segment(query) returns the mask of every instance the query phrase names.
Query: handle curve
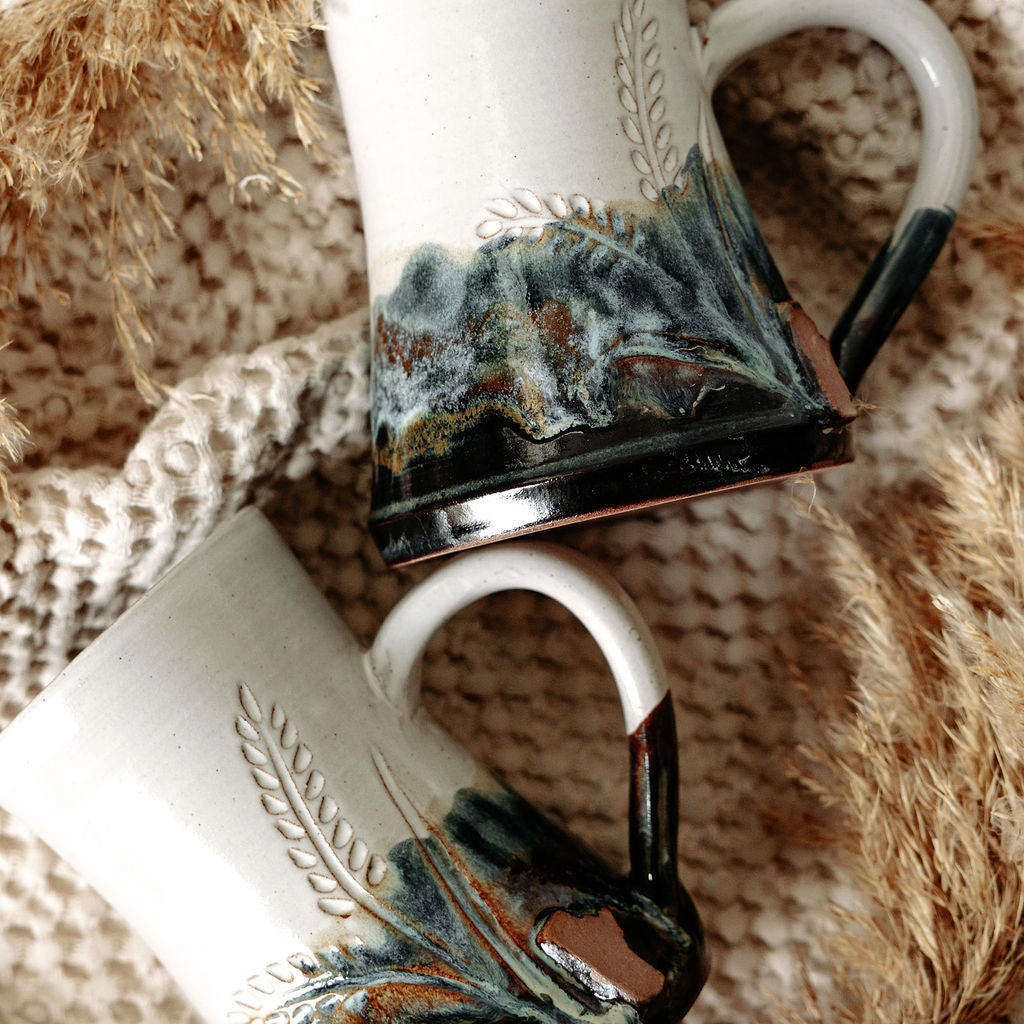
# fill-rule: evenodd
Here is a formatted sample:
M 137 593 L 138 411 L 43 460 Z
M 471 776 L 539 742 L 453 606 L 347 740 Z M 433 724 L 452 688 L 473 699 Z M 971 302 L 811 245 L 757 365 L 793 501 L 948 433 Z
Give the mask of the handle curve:
M 619 692 L 627 734 L 633 734 L 668 692 L 666 675 L 653 638 L 637 607 L 613 577 L 577 553 L 549 543 L 517 542 L 467 553 L 451 560 L 410 591 L 388 614 L 367 654 L 370 669 L 389 702 L 410 711 L 418 704 L 420 664 L 425 647 L 438 628 L 449 618 L 482 597 L 506 590 L 529 590 L 551 597 L 572 611 L 595 638 L 610 667 Z
M 502 590 L 525 589 L 551 597 L 572 611 L 594 637 L 608 663 L 618 689 L 631 750 L 630 847 L 632 883 L 673 916 L 695 917 L 689 899 L 678 887 L 676 861 L 678 822 L 678 766 L 674 715 L 664 667 L 651 634 L 636 605 L 609 574 L 574 551 L 543 543 L 514 542 L 457 556 L 409 592 L 388 614 L 366 656 L 368 672 L 387 701 L 409 714 L 418 706 L 421 660 L 426 645 L 443 622 L 478 599 Z
M 750 51 L 789 33 L 812 27 L 846 28 L 861 32 L 884 46 L 905 67 L 918 95 L 923 127 L 922 151 L 917 176 L 890 237 L 878 253 L 829 338 L 832 354 L 848 387 L 852 393 L 939 254 L 967 189 L 978 145 L 978 112 L 974 84 L 967 62 L 946 25 L 922 0 L 787 0 L 728 0 L 714 10 L 699 33 L 700 57 L 709 93 Z

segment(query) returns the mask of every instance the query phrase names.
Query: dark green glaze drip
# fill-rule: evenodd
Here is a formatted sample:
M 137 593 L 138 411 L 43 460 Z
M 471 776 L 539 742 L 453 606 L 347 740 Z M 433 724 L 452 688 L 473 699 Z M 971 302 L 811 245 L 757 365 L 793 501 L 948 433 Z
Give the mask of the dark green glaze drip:
M 474 428 L 493 417 L 536 443 L 576 430 L 598 430 L 635 418 L 715 420 L 731 414 L 710 398 L 727 386 L 746 385 L 760 409 L 825 409 L 827 405 L 810 377 L 789 326 L 790 300 L 731 171 L 705 159 L 695 145 L 676 182 L 657 203 L 638 202 L 588 210 L 548 224 L 539 240 L 505 238 L 485 244 L 464 264 L 437 247 L 423 247 L 409 259 L 396 290 L 375 302 L 373 417 L 378 463 L 397 474 L 425 459 L 456 452 L 473 438 Z
M 385 928 L 383 941 L 321 951 L 306 983 L 293 988 L 283 1008 L 320 1004 L 333 1013 L 316 1019 L 387 1024 L 454 1024 L 516 1022 L 563 1024 L 602 1020 L 612 1024 L 675 1024 L 686 1012 L 706 978 L 702 933 L 688 897 L 682 893 L 683 914 L 676 905 L 665 911 L 510 789 L 488 790 L 461 790 L 443 821 L 424 838 L 405 840 L 389 852 L 390 871 L 380 898 L 411 926 L 404 935 Z M 538 944 L 536 937 L 552 914 L 560 913 L 584 920 L 604 911 L 613 915 L 629 957 L 638 957 L 666 978 L 658 995 L 639 1006 L 598 996 L 552 960 Z
M 855 390 L 868 366 L 900 318 L 943 247 L 955 218 L 955 212 L 949 207 L 942 209 L 922 209 L 915 212 L 896 244 L 891 236 L 876 257 L 832 334 L 830 344 L 841 374 L 851 392 Z

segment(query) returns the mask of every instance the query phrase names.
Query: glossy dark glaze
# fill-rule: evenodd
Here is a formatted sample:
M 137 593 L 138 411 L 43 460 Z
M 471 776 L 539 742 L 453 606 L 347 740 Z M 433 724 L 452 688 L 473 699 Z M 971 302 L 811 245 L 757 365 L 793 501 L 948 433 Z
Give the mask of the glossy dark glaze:
M 300 1016 L 303 1020 L 376 1024 L 468 1024 L 472 1022 L 675 1024 L 687 1012 L 708 974 L 703 932 L 692 902 L 675 877 L 677 775 L 674 718 L 667 696 L 631 738 L 634 824 L 630 839 L 633 872 L 625 879 L 513 791 L 497 782 L 487 788 L 462 789 L 440 821 L 428 821 L 381 757 L 377 761 L 382 783 L 414 834 L 387 852 L 387 875 L 363 900 L 362 910 L 376 923 L 359 943 L 324 942 L 315 954 L 291 960 L 302 975 L 260 1020 L 273 1024 Z
M 955 219 L 953 209 L 926 209 L 916 210 L 898 238 L 890 237 L 876 257 L 853 298 L 834 329 L 830 341 L 833 354 L 844 380 L 852 393 L 856 389 L 865 371 L 896 324 L 942 249 Z
M 689 894 L 679 881 L 677 863 L 677 848 L 679 801 L 677 733 L 671 695 L 667 694 L 630 737 L 631 780 L 630 801 L 630 879 L 634 889 L 665 909 L 694 940 L 694 969 L 680 977 L 670 999 L 665 995 L 661 1006 L 651 1006 L 645 1020 L 673 1021 L 679 1018 L 692 1003 L 706 979 L 710 966 L 698 912 Z
M 509 538 L 583 520 L 628 512 L 637 508 L 841 464 L 853 459 L 850 422 L 837 419 L 823 423 L 782 416 L 760 421 L 748 418 L 745 428 L 701 437 L 687 430 L 687 424 L 660 424 L 640 438 L 634 430 L 623 430 L 619 435 L 629 438 L 616 445 L 617 457 L 603 462 L 600 450 L 558 471 L 513 487 L 487 478 L 472 492 L 427 502 L 408 501 L 393 517 L 378 513 L 371 518 L 371 531 L 386 561 L 396 565 L 495 540 Z M 519 442 L 500 428 L 480 450 L 484 463 L 489 457 L 500 458 L 506 444 Z M 476 464 L 468 452 L 459 467 L 464 471 Z

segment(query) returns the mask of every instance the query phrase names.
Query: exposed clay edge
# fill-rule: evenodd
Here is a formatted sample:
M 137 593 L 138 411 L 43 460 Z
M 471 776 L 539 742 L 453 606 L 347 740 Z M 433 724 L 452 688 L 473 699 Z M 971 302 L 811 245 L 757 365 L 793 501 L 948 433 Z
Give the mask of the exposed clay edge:
M 821 334 L 809 316 L 800 305 L 794 302 L 790 310 L 789 322 L 798 352 L 804 356 L 805 367 L 839 417 L 852 421 L 858 415 L 856 406 L 832 355 L 828 342 Z

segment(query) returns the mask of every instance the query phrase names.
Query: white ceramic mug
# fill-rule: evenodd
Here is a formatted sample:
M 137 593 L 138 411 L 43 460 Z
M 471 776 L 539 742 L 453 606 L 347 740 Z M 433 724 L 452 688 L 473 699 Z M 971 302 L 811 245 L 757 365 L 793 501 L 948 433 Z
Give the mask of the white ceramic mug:
M 691 26 L 682 0 L 327 0 L 324 16 L 362 196 L 372 301 L 374 488 L 371 527 L 387 561 L 401 562 L 562 522 L 844 462 L 850 458 L 850 394 L 939 253 L 969 180 L 977 137 L 976 101 L 968 67 L 948 30 L 922 0 L 725 0 L 703 26 Z M 722 144 L 709 101 L 717 82 L 744 54 L 784 34 L 814 25 L 857 29 L 886 45 L 906 68 L 920 96 L 924 137 L 918 176 L 891 237 L 857 290 L 828 345 L 786 289 L 758 231 Z
M 411 592 L 389 615 L 370 651 L 362 651 L 265 519 L 250 509 L 223 528 L 168 574 L 61 674 L 0 736 L 0 802 L 25 821 L 130 920 L 210 1022 L 420 1021 L 485 1018 L 544 1022 L 678 1020 L 702 985 L 707 970 L 699 919 L 675 875 L 677 790 L 674 723 L 663 670 L 648 631 L 624 591 L 579 557 L 553 548 L 507 546 L 456 559 Z M 622 880 L 485 771 L 417 706 L 419 664 L 424 647 L 440 622 L 481 595 L 507 588 L 533 589 L 559 599 L 580 617 L 605 653 L 619 688 L 632 750 L 631 879 Z

